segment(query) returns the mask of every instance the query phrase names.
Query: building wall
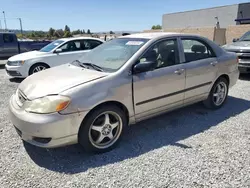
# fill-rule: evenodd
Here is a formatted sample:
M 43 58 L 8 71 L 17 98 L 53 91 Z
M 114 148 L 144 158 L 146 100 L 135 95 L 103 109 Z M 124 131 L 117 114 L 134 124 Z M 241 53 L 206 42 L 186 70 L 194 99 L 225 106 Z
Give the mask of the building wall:
M 250 31 L 250 25 L 239 25 L 235 26 L 229 26 L 226 31 L 226 41 L 227 43 L 231 43 L 234 38 L 239 38 L 245 33 L 248 31 Z
M 212 27 L 216 26 L 216 21 L 215 17 L 218 17 L 220 23 L 220 27 L 222 28 L 226 28 L 230 25 L 236 25 L 235 19 L 237 18 L 238 14 L 238 9 L 239 5 L 235 4 L 237 5 L 232 5 L 205 9 L 190 11 L 177 13 L 167 14 L 163 15 L 162 24 L 164 31 L 165 29 L 176 28 L 184 28 L 205 27 Z
M 163 32 L 161 31 L 168 32 L 185 33 L 199 35 L 207 38 L 215 42 L 220 45 L 222 45 L 226 43 L 231 43 L 234 38 L 239 38 L 244 34 L 249 31 L 250 31 L 250 24 L 245 24 L 247 25 L 235 25 L 229 26 L 226 28 L 216 29 L 215 27 L 211 27 L 193 28 L 176 28 L 160 30 L 146 30 L 143 32 Z

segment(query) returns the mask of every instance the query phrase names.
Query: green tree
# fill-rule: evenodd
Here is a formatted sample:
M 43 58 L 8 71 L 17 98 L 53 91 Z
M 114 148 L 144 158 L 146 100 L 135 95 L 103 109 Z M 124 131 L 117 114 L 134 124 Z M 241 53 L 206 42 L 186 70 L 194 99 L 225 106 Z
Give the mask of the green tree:
M 116 34 L 112 31 L 110 31 L 110 34 Z
M 68 25 L 65 25 L 65 27 L 64 32 L 65 32 L 69 31 L 70 33 L 70 29 Z
M 50 28 L 48 32 L 48 35 L 51 37 L 54 35 L 55 29 L 51 28 Z
M 153 25 L 151 29 L 153 30 L 157 30 L 162 29 L 162 26 L 160 25 Z
M 71 32 L 72 35 L 76 35 L 81 34 L 81 31 L 79 29 Z
M 84 29 L 83 29 L 81 33 L 81 34 L 85 34 L 86 33 Z
M 53 36 L 57 37 L 58 38 L 63 37 L 64 33 L 65 32 L 61 29 L 57 30 L 56 29 Z
M 69 38 L 67 37 L 72 37 L 71 33 L 68 31 L 66 31 L 63 36 L 64 37 Z
M 33 31 L 30 35 L 31 38 L 35 38 L 36 37 L 34 32 Z
M 87 34 L 91 34 L 91 32 L 89 28 L 87 31 Z

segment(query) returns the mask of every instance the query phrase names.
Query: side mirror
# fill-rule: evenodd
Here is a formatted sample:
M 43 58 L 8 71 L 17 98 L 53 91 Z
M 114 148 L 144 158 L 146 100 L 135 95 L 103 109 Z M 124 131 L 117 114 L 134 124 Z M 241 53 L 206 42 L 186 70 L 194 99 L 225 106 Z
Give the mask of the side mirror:
M 240 38 L 235 38 L 234 37 L 233 42 L 237 42 L 239 39 Z
M 62 49 L 57 49 L 53 52 L 55 53 L 59 53 L 62 52 Z
M 147 62 L 142 62 L 135 65 L 133 69 L 133 73 L 136 74 L 149 71 L 153 70 L 156 66 L 156 62 L 154 61 L 145 61 Z

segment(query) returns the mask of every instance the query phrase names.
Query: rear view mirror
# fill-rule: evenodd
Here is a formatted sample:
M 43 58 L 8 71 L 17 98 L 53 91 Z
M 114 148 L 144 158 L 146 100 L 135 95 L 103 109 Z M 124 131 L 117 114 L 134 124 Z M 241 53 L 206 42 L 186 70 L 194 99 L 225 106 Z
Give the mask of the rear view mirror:
M 53 52 L 55 53 L 59 53 L 62 52 L 62 49 L 57 49 Z
M 135 65 L 133 69 L 133 73 L 136 74 L 144 72 L 150 71 L 154 69 L 156 65 L 156 62 L 154 61 L 145 61 L 147 62 L 142 62 Z
M 237 42 L 239 39 L 240 38 L 235 38 L 234 37 L 233 42 Z

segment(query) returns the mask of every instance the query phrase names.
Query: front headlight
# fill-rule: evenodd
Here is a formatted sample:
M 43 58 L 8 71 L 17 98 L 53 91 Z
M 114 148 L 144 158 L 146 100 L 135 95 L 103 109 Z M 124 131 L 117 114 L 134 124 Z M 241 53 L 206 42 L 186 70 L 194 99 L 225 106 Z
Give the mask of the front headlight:
M 70 102 L 70 98 L 65 96 L 55 95 L 51 95 L 53 96 L 48 96 L 30 101 L 25 101 L 23 108 L 28 112 L 38 113 L 45 114 L 49 113 L 58 112 L 64 110 L 68 106 Z
M 23 60 L 21 61 L 8 61 L 7 64 L 11 66 L 20 66 L 24 64 L 26 62 Z

